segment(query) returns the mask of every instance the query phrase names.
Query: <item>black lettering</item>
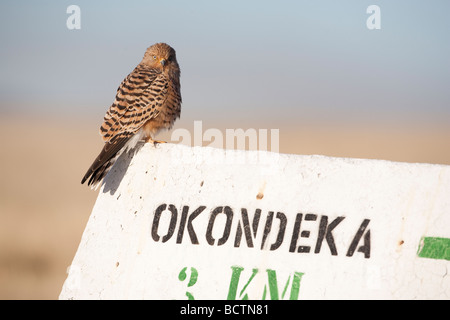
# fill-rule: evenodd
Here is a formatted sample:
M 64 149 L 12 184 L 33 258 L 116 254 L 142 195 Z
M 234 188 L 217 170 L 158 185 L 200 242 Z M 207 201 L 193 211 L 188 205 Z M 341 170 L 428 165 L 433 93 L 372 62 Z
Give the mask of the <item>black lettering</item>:
M 275 250 L 281 245 L 283 240 L 287 222 L 287 218 L 286 217 L 283 213 L 279 212 L 277 212 L 276 219 L 277 217 L 280 221 L 280 228 L 279 228 L 276 241 L 270 246 L 270 250 Z M 269 212 L 267 216 L 267 217 L 265 226 L 261 245 L 261 249 L 263 249 L 268 236 L 270 233 L 272 226 L 274 212 L 270 211 Z
M 223 207 L 217 207 L 212 211 L 207 228 L 206 235 L 206 239 L 209 245 L 214 245 L 215 241 L 215 240 L 212 235 L 212 232 L 215 220 L 218 214 L 225 213 L 227 219 L 222 237 L 219 239 L 217 245 L 223 245 L 227 241 L 230 234 L 231 227 L 233 215 L 233 212 L 231 208 L 227 206 Z
M 247 210 L 245 208 L 241 208 L 241 217 L 242 227 L 240 222 L 237 228 L 235 241 L 234 243 L 234 247 L 239 247 L 240 245 L 242 234 L 242 230 L 244 230 L 246 240 L 248 248 L 253 248 L 253 238 L 256 238 L 257 230 L 259 225 L 259 221 L 261 212 L 261 209 L 256 209 L 255 214 L 253 218 L 252 226 L 250 226 Z M 253 232 L 253 236 L 252 238 L 251 228 Z
M 264 229 L 262 241 L 261 246 L 261 251 L 264 247 L 264 245 L 267 238 L 270 232 L 272 224 L 273 217 L 273 213 L 274 212 L 270 211 L 267 216 L 266 221 L 265 227 Z
M 370 221 L 369 219 L 364 219 L 364 220 L 359 228 L 352 241 L 347 252 L 346 256 L 351 257 L 354 253 L 359 242 L 363 234 L 364 234 L 364 245 L 363 245 L 358 248 L 358 252 L 364 253 L 364 257 L 366 258 L 370 258 L 370 229 L 365 232 L 366 229 Z
M 280 225 L 277 237 L 275 243 L 272 244 L 270 248 L 271 251 L 275 250 L 279 248 L 283 241 L 286 227 L 287 223 L 287 219 L 285 215 L 281 212 L 277 212 L 276 219 L 277 217 L 280 221 Z
M 167 206 L 166 204 L 161 204 L 155 211 L 154 220 L 153 218 L 152 228 L 151 232 L 153 240 L 157 242 L 159 241 L 160 237 L 158 234 L 158 230 L 160 218 L 162 213 L 166 210 Z M 175 206 L 171 204 L 169 206 L 169 210 L 171 213 L 171 218 L 167 234 L 162 237 L 162 241 L 163 243 L 169 240 L 172 236 L 175 230 L 176 223 L 177 219 L 177 210 Z
M 306 246 L 300 245 L 297 250 L 298 253 L 309 253 L 311 248 L 310 246 Z M 306 214 L 305 217 L 305 221 L 316 221 L 317 219 L 317 215 L 315 214 Z M 310 231 L 308 230 L 303 230 L 300 235 L 300 237 L 307 238 L 309 238 L 310 234 Z
M 299 235 L 304 238 L 309 238 L 310 234 L 310 231 L 306 230 L 304 230 L 300 233 L 301 224 L 303 215 L 302 213 L 298 213 L 296 217 L 293 233 L 289 250 L 290 252 L 294 252 L 297 246 L 297 243 Z M 311 248 L 310 246 L 306 246 L 300 245 L 302 246 L 298 246 L 297 251 L 299 253 L 309 253 Z M 305 217 L 305 221 L 316 221 L 317 219 L 317 215 L 315 214 L 306 214 Z
M 328 217 L 326 216 L 322 216 L 321 219 L 319 227 L 319 231 L 317 240 L 314 253 L 315 252 L 316 254 L 320 252 L 321 246 L 324 239 L 326 239 L 328 245 L 330 249 L 332 255 L 337 255 L 337 252 L 332 233 L 332 230 L 346 217 L 338 217 L 329 224 L 328 223 Z
M 161 204 L 163 205 L 158 206 L 156 210 L 155 209 L 155 213 L 152 225 L 151 234 L 154 241 L 159 241 L 160 237 L 157 232 L 159 221 L 162 211 L 164 211 L 165 210 L 167 206 L 166 204 Z
M 182 212 L 179 229 L 178 231 L 176 244 L 177 243 L 181 243 L 182 241 L 183 236 L 185 227 L 187 220 L 187 228 L 189 236 L 191 240 L 192 244 L 199 244 L 195 231 L 192 225 L 193 220 L 207 207 L 205 206 L 201 206 L 199 207 L 190 214 L 188 219 L 189 206 L 184 206 Z
M 294 252 L 296 248 L 301 224 L 303 214 L 302 213 L 298 213 L 296 216 L 291 241 L 289 249 L 289 252 Z
M 205 235 L 207 243 L 212 246 L 220 246 L 225 244 L 230 236 L 234 213 L 230 206 L 218 206 L 211 211 Z M 178 212 L 174 205 L 165 203 L 159 205 L 155 210 L 151 228 L 151 236 L 154 241 L 165 243 L 171 239 L 177 226 Z M 281 212 L 268 211 L 261 240 L 261 250 L 267 248 L 271 251 L 277 250 L 283 243 L 288 221 L 287 216 Z M 262 210 L 257 208 L 251 220 L 246 208 L 241 208 L 241 215 L 237 224 L 234 247 L 240 247 L 243 236 L 248 248 L 253 248 L 257 237 Z M 292 234 L 289 246 L 289 252 L 307 253 L 311 252 L 312 246 L 308 245 L 302 245 L 298 238 L 311 238 L 311 230 L 303 230 L 305 221 L 319 221 L 317 214 L 309 213 L 298 213 L 295 218 Z M 332 255 L 338 255 L 334 238 L 333 230 L 346 218 L 340 215 L 330 222 L 328 216 L 322 215 L 320 219 L 314 253 L 319 254 L 325 239 Z M 356 251 L 363 253 L 365 258 L 370 258 L 371 244 L 371 234 L 368 228 L 371 219 L 364 219 L 359 227 L 348 248 L 345 256 L 352 257 Z M 202 205 L 189 214 L 190 207 L 185 205 L 182 208 L 176 242 L 178 244 L 182 243 L 184 234 L 186 229 L 192 244 L 200 244 L 194 229 L 193 222 L 207 207 Z M 224 214 L 226 218 L 225 224 L 219 223 L 219 229 L 223 229 L 222 235 L 217 240 L 213 235 L 214 225 L 218 214 Z M 161 235 L 160 224 L 161 215 L 166 211 L 171 214 L 167 231 Z M 275 241 L 271 244 L 267 243 L 268 239 L 273 231 L 274 215 L 279 222 Z

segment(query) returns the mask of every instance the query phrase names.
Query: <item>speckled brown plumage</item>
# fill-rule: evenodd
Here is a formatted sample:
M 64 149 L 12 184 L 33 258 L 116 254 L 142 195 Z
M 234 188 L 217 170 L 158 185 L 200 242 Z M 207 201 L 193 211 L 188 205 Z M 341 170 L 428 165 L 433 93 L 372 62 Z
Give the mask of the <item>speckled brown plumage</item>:
M 181 106 L 180 79 L 180 69 L 176 59 L 175 50 L 165 43 L 158 43 L 148 48 L 141 62 L 122 82 L 117 91 L 115 100 L 106 113 L 104 120 L 100 128 L 100 133 L 105 143 L 104 147 L 84 176 L 81 183 L 88 180 L 88 184 L 94 188 L 98 186 L 101 181 L 119 156 L 126 150 L 134 147 L 139 140 L 143 139 L 152 143 L 154 135 L 161 129 L 170 129 L 176 119 L 180 117 Z

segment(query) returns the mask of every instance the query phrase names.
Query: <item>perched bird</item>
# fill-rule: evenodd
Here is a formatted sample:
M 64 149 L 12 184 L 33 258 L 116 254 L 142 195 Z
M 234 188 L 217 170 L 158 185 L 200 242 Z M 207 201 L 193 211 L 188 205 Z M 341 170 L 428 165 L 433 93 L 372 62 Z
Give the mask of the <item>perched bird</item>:
M 82 179 L 81 184 L 88 180 L 88 184 L 92 189 L 96 189 L 117 159 L 124 152 L 135 147 L 139 140 L 155 143 L 161 142 L 152 139 L 160 129 L 170 129 L 173 125 L 175 120 L 180 117 L 181 106 L 180 79 L 180 70 L 174 49 L 165 43 L 157 43 L 147 49 L 142 60 L 138 65 L 122 82 L 117 91 L 115 100 L 106 113 L 103 123 L 100 128 L 100 133 L 105 143 L 103 148 Z

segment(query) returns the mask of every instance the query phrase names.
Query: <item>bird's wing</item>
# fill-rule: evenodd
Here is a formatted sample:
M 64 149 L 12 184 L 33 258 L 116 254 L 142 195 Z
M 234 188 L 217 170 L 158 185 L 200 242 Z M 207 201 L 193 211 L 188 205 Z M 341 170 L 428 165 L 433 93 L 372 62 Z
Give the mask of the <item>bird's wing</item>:
M 144 66 L 138 65 L 122 82 L 117 91 L 115 100 L 105 115 L 104 120 L 100 128 L 100 132 L 105 142 L 103 149 L 86 173 L 82 180 L 82 184 L 92 175 L 88 185 L 98 182 L 107 172 L 106 164 L 115 156 L 148 120 L 156 117 L 159 113 L 164 102 L 168 86 L 168 81 L 159 70 L 148 68 Z M 103 173 L 99 175 L 100 171 L 106 171 Z
M 136 133 L 148 120 L 156 117 L 159 113 L 164 102 L 168 86 L 168 81 L 160 71 L 138 65 L 122 82 L 117 91 L 115 100 L 105 115 L 103 123 L 100 128 L 100 132 L 105 142 L 112 142 L 118 137 L 122 137 Z

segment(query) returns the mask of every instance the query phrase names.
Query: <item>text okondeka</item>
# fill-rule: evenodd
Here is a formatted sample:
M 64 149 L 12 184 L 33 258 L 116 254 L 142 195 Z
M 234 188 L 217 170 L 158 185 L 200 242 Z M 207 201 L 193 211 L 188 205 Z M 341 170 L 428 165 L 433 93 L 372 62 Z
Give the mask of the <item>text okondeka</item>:
M 162 245 L 171 241 L 179 244 L 217 246 L 223 246 L 227 244 L 237 249 L 243 246 L 257 250 L 265 250 L 272 251 L 285 249 L 294 254 L 318 254 L 324 252 L 333 256 L 338 256 L 338 249 L 335 242 L 333 232 L 338 230 L 341 223 L 345 220 L 345 216 L 330 217 L 313 213 L 297 213 L 293 217 L 282 212 L 268 211 L 265 215 L 260 208 L 253 209 L 250 216 L 247 208 L 234 209 L 229 206 L 218 206 L 209 209 L 205 206 L 201 205 L 191 209 L 189 205 L 182 205 L 180 212 L 175 205 L 163 203 L 156 207 L 151 226 L 151 238 Z M 264 283 L 257 298 L 276 300 L 281 299 L 288 299 L 295 300 L 299 298 L 301 280 L 305 273 L 294 269 L 283 281 L 274 269 L 246 268 L 234 264 L 230 269 L 228 292 L 226 296 L 227 300 L 256 298 L 248 296 L 246 288 L 251 287 L 253 283 Z M 352 257 L 357 252 L 362 253 L 365 259 L 370 259 L 370 219 L 364 219 L 355 224 L 355 231 L 345 251 L 345 257 Z M 178 276 L 180 281 L 188 280 L 188 288 L 193 287 L 200 275 L 197 267 L 183 267 Z M 199 227 L 195 221 L 203 216 L 208 221 Z M 188 299 L 195 299 L 195 295 L 192 290 L 185 293 Z M 302 239 L 308 239 L 313 245 L 302 244 Z M 253 281 L 258 278 L 265 277 L 263 281 Z M 314 233 L 306 228 L 312 229 L 315 225 L 316 229 Z M 322 250 L 326 245 L 329 250 Z M 311 239 L 313 233 L 315 238 Z M 165 223 L 160 222 L 165 219 Z

